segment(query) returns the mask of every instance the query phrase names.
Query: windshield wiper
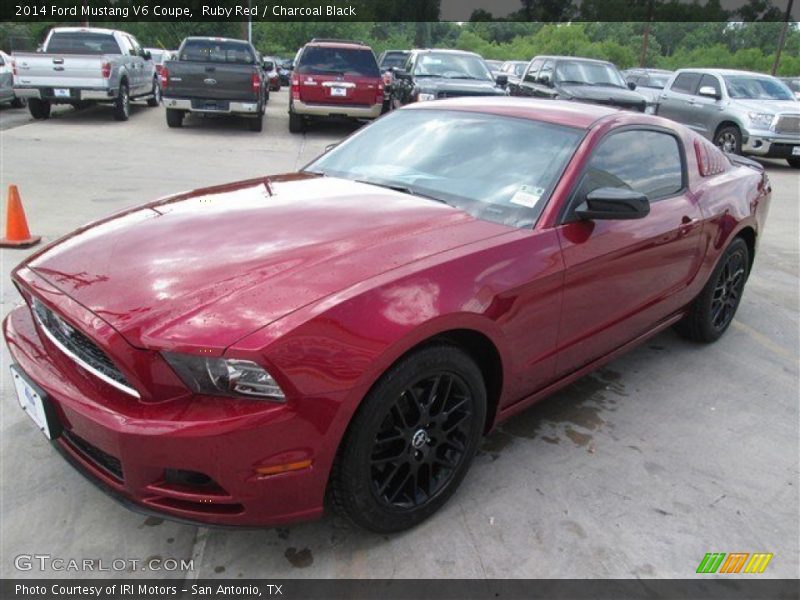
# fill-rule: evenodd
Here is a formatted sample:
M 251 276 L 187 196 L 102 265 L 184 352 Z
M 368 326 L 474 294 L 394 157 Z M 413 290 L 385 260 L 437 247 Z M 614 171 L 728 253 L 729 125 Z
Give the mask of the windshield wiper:
M 558 82 L 559 84 L 564 85 L 587 85 L 587 83 L 582 81 L 572 80 L 563 80 Z
M 358 183 L 371 185 L 419 197 L 432 200 L 437 202 L 449 205 L 448 202 L 440 198 L 423 193 L 416 189 L 406 185 L 400 184 L 377 182 L 373 180 L 354 180 Z

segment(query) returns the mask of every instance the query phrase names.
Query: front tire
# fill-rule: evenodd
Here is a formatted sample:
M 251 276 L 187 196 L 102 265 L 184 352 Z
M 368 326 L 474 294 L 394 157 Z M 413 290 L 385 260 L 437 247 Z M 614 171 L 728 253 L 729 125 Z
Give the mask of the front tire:
M 741 131 L 735 126 L 732 125 L 723 127 L 715 134 L 714 144 L 724 152 L 741 155 L 742 141 Z
M 336 509 L 356 524 L 374 532 L 385 533 L 401 531 L 417 525 L 441 508 L 453 494 L 465 476 L 482 435 L 486 412 L 486 389 L 480 370 L 472 358 L 458 348 L 446 344 L 427 347 L 407 356 L 386 372 L 363 401 L 343 440 L 331 474 L 330 491 Z
M 710 343 L 719 339 L 728 328 L 734 317 L 742 296 L 749 271 L 750 259 L 748 246 L 742 238 L 735 238 L 724 252 L 707 283 L 699 295 L 690 306 L 687 315 L 677 324 L 676 329 L 680 335 L 690 340 L 701 343 Z
M 130 114 L 130 100 L 129 89 L 127 83 L 123 82 L 120 86 L 114 106 L 114 119 L 118 121 L 128 121 Z

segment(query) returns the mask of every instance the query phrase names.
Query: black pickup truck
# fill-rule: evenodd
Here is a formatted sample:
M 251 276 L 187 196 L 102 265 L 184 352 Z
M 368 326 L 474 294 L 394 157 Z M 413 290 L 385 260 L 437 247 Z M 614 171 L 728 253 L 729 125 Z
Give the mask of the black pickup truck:
M 241 40 L 206 37 L 188 37 L 182 42 L 175 59 L 164 62 L 161 74 L 161 83 L 163 102 L 166 108 L 166 119 L 169 127 L 181 127 L 186 112 L 243 116 L 248 118 L 250 129 L 256 132 L 262 131 L 266 102 L 266 85 L 259 55 L 251 44 Z

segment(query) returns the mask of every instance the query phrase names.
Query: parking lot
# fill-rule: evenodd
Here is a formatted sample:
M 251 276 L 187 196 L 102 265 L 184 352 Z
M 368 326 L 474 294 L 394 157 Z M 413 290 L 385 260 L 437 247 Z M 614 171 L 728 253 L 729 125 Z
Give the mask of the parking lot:
M 465 482 L 444 509 L 417 528 L 399 535 L 381 536 L 355 529 L 333 514 L 320 521 L 271 530 L 232 530 L 199 528 L 130 512 L 103 494 L 65 463 L 19 409 L 8 373 L 9 356 L 3 346 L 0 415 L 0 507 L 2 514 L 0 573 L 1 577 L 42 577 L 39 570 L 21 571 L 14 567 L 17 555 L 41 554 L 108 565 L 115 559 L 193 559 L 193 570 L 139 572 L 144 577 L 325 577 L 365 577 L 690 578 L 706 552 L 769 552 L 775 554 L 762 578 L 800 576 L 799 385 L 800 172 L 779 161 L 765 161 L 774 189 L 770 215 L 744 299 L 731 329 L 718 343 L 701 348 L 668 331 L 511 420 L 487 438 Z M 287 90 L 272 93 L 263 133 L 251 133 L 243 122 L 191 117 L 180 131 L 166 128 L 164 110 L 137 103 L 128 122 L 114 122 L 108 107 L 57 110 L 49 121 L 31 121 L 27 112 L 0 107 L 0 188 L 18 184 L 32 232 L 50 241 L 87 222 L 156 197 L 203 186 L 297 169 L 356 128 L 347 124 L 327 124 L 299 136 L 288 133 Z M 11 269 L 33 249 L 2 251 L 2 315 L 22 301 L 8 279 Z M 130 572 L 46 572 L 44 576 L 130 576 Z

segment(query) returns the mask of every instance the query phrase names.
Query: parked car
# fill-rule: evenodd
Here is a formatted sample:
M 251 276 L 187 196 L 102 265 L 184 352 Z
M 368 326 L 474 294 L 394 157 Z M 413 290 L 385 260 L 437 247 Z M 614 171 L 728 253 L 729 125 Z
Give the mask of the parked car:
M 518 85 L 510 88 L 511 95 L 552 99 L 561 99 L 614 106 L 625 109 L 645 112 L 647 102 L 644 96 L 635 91 L 630 90 L 616 66 L 610 62 L 584 58 L 560 56 L 537 56 L 530 63 Z
M 146 51 L 149 52 L 155 67 L 157 75 L 160 78 L 164 62 L 171 60 L 175 51 L 173 51 L 157 48 L 145 48 Z
M 518 86 L 521 79 L 528 65 L 528 61 L 505 61 L 502 65 L 500 70 L 505 73 L 508 79 L 508 84 L 509 88 Z
M 495 78 L 481 56 L 472 52 L 438 49 L 413 50 L 408 58 L 404 69 L 394 69 L 395 81 L 393 85 L 392 102 L 395 107 L 418 101 L 424 101 L 463 96 L 503 96 L 508 94 L 503 86 L 507 83 L 507 78 L 504 74 Z
M 208 524 L 267 526 L 321 516 L 325 499 L 355 523 L 378 532 L 394 532 L 414 526 L 440 509 L 463 480 L 483 434 L 514 414 L 672 325 L 691 340 L 712 343 L 726 332 L 739 305 L 768 210 L 771 188 L 762 167 L 746 158 L 729 157 L 686 127 L 658 117 L 569 102 L 480 97 L 419 103 L 391 113 L 352 136 L 297 173 L 258 178 L 167 197 L 81 228 L 23 261 L 11 274 L 25 302 L 7 315 L 3 328 L 13 365 L 13 381 L 27 414 L 77 470 L 129 506 L 168 517 Z M 23 452 L 16 468 L 36 469 Z M 41 473 L 43 485 L 53 482 L 50 470 Z
M 42 53 L 13 53 L 16 69 L 13 89 L 18 97 L 27 99 L 30 112 L 35 119 L 45 119 L 49 117 L 52 104 L 70 104 L 77 107 L 97 103 L 111 103 L 114 108 L 114 119 L 121 121 L 129 120 L 131 100 L 146 99 L 149 107 L 159 106 L 161 93 L 155 67 L 149 52 L 143 49 L 134 36 L 122 31 L 98 28 L 58 27 L 51 30 L 42 46 Z
M 294 67 L 294 63 L 293 59 L 278 59 L 278 69 L 279 77 L 281 85 L 289 86 L 291 81 L 291 76 L 293 72 Z
M 769 158 L 783 158 L 794 168 L 800 168 L 800 105 L 789 88 L 775 77 L 751 72 L 720 69 L 681 69 L 676 71 L 659 97 L 658 114 L 684 124 L 704 136 L 726 152 Z
M 330 118 L 375 119 L 382 113 L 384 98 L 383 82 L 374 53 L 370 47 L 359 42 L 346 40 L 314 39 L 300 50 L 294 62 L 289 109 L 289 130 L 293 133 L 304 131 L 310 119 Z
M 0 51 L 0 104 L 7 103 L 13 108 L 23 108 L 27 104 L 24 98 L 19 98 L 14 94 L 13 83 L 13 58 L 5 52 Z
M 269 91 L 280 91 L 281 87 L 280 77 L 278 71 L 276 59 L 272 57 L 266 57 L 261 61 L 267 82 Z
M 166 62 L 162 71 L 161 84 L 163 90 L 167 124 L 172 128 L 181 127 L 186 113 L 241 116 L 247 118 L 250 130 L 256 132 L 262 131 L 267 99 L 267 87 L 259 55 L 249 42 L 235 39 L 204 37 L 188 37 L 181 43 L 177 58 Z
M 394 80 L 393 69 L 398 68 L 402 68 L 411 51 L 403 50 L 388 50 L 381 53 L 378 59 L 379 67 L 381 71 L 384 85 L 384 103 L 383 112 L 388 111 L 391 107 L 391 97 L 393 81 Z
M 502 67 L 504 62 L 499 60 L 495 60 L 485 59 L 487 65 L 495 78 L 502 72 Z
M 640 68 L 635 68 L 622 71 L 623 76 L 631 89 L 634 89 L 646 98 L 647 102 L 647 106 L 645 112 L 649 114 L 655 114 L 660 94 L 672 75 L 672 71 L 658 69 Z
M 794 94 L 796 98 L 800 101 L 800 77 L 783 77 L 779 79 L 781 79 Z

